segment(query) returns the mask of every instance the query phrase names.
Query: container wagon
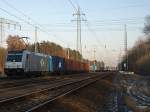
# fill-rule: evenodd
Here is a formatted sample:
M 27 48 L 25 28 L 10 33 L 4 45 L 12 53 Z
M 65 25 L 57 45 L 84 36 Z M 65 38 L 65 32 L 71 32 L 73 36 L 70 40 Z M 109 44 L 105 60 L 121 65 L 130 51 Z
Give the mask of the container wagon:
M 57 56 L 52 56 L 52 73 L 59 74 L 63 74 L 65 71 L 65 59 Z

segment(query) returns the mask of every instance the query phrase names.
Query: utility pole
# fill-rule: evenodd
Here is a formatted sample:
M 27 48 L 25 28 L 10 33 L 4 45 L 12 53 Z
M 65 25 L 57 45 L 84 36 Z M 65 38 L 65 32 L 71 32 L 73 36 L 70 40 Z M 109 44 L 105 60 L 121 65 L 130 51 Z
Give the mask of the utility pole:
M 68 47 L 67 50 L 67 58 L 70 59 L 70 51 Z
M 124 26 L 124 42 L 125 48 L 124 49 L 126 57 L 125 67 L 128 72 L 128 51 L 127 46 L 128 48 L 127 37 L 127 32 L 126 23 Z
M 83 19 L 81 19 L 81 16 L 85 15 L 84 16 L 86 15 L 83 13 L 81 13 L 80 8 L 81 7 L 78 7 L 77 12 L 73 14 L 73 16 L 77 16 L 76 20 L 72 20 L 77 22 L 77 38 L 76 42 L 77 40 L 76 45 L 76 50 L 79 51 L 79 52 L 82 56 L 82 45 L 81 32 L 81 22 L 83 21 L 87 21 Z M 76 57 L 77 57 L 77 56 L 76 55 Z
M 69 43 L 67 46 L 67 50 L 66 48 L 67 52 L 67 59 L 70 59 L 70 54 Z
M 0 44 L 2 47 L 3 39 L 3 32 L 4 34 L 3 28 L 4 30 L 3 25 L 3 18 L 1 18 L 0 25 L 0 34 L 1 32 Z
M 96 55 L 95 57 L 96 51 L 95 47 L 93 53 L 94 51 L 94 60 L 96 60 Z
M 35 53 L 37 53 L 37 25 L 35 28 Z
M 94 47 L 94 73 L 96 70 L 96 58 L 95 53 L 96 55 L 96 49 Z
M 118 59 L 119 67 L 118 65 L 119 68 L 117 69 L 121 70 L 122 68 L 121 67 L 121 63 L 120 65 L 121 61 L 122 54 L 121 51 L 121 47 L 120 49 Z
M 17 28 L 18 26 L 21 31 L 21 25 L 19 23 L 12 20 L 7 19 L 3 18 L 0 18 L 0 34 L 1 32 L 0 37 L 0 46 L 3 46 L 3 43 L 5 35 L 5 25 L 9 25 L 8 26 L 9 29 L 11 24 L 12 25 L 14 26 L 14 30 L 16 30 L 16 26 Z

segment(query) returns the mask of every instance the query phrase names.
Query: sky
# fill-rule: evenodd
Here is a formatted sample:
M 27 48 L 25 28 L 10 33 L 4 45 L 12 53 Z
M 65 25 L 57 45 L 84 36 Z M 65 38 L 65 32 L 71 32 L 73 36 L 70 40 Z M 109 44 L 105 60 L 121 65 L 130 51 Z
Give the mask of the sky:
M 129 49 L 133 47 L 135 43 L 139 38 L 143 38 L 143 34 L 142 30 L 144 26 L 145 17 L 150 14 L 149 12 L 150 8 L 150 0 L 0 0 L 0 18 L 4 18 L 18 22 L 21 26 L 21 32 L 18 27 L 15 28 L 11 25 L 9 29 L 7 24 L 4 28 L 5 34 L 3 40 L 4 42 L 9 34 L 30 37 L 29 42 L 34 42 L 35 38 L 35 26 L 40 26 L 37 31 L 38 41 L 46 40 L 54 42 L 64 47 L 69 47 L 76 50 L 76 21 L 72 21 L 76 19 L 76 17 L 72 15 L 77 12 L 74 7 L 80 6 L 81 12 L 86 15 L 81 17 L 87 21 L 82 21 L 82 47 L 83 55 L 85 58 L 93 60 L 94 58 L 94 48 L 96 51 L 95 58 L 100 61 L 102 60 L 108 65 L 112 66 L 117 65 L 118 62 L 123 55 L 124 43 L 124 24 L 128 25 L 127 26 L 128 46 Z

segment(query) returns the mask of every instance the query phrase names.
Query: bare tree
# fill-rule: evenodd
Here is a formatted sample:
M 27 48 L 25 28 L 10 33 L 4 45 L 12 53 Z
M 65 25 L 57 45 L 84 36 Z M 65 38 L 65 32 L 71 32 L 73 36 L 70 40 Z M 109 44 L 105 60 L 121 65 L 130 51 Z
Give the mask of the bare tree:
M 150 16 L 147 16 L 145 19 L 145 26 L 143 30 L 146 35 L 149 35 L 150 33 Z
M 13 36 L 9 35 L 7 41 L 8 46 L 8 50 L 21 50 L 26 48 L 26 46 L 22 38 L 17 35 Z

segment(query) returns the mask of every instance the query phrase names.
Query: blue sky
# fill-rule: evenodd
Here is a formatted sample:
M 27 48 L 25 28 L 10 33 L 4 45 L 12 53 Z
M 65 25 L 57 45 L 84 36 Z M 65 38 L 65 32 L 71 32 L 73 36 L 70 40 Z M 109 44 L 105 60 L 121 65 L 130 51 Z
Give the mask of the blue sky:
M 84 57 L 91 59 L 95 56 L 93 54 L 93 50 L 95 47 L 97 51 L 96 54 L 96 60 L 103 60 L 109 65 L 114 65 L 118 62 L 118 58 L 123 52 L 123 43 L 124 39 L 123 37 L 124 33 L 123 30 L 124 24 L 127 24 L 128 38 L 128 47 L 130 48 L 134 45 L 135 41 L 142 37 L 143 33 L 142 34 L 142 29 L 144 25 L 144 16 L 149 15 L 150 5 L 150 0 L 79 0 L 72 0 L 73 3 L 77 8 L 77 4 L 79 4 L 81 8 L 82 12 L 86 14 L 87 23 L 83 22 L 82 25 L 82 33 L 83 53 Z M 38 41 L 45 40 L 53 41 L 65 47 L 70 47 L 74 49 L 76 48 L 76 23 L 71 21 L 76 18 L 71 15 L 76 12 L 68 0 L 0 0 L 0 7 L 17 16 L 31 23 L 33 23 L 28 17 L 32 18 L 38 23 L 42 25 L 41 29 L 45 31 L 45 32 L 38 30 Z M 30 42 L 34 42 L 34 28 L 19 20 L 15 17 L 9 15 L 1 10 L 0 11 L 0 17 L 10 19 L 16 21 L 20 23 L 22 27 L 22 31 L 12 29 L 5 28 L 5 39 L 8 34 L 18 34 L 22 36 L 30 36 Z M 20 11 L 27 15 L 26 17 L 21 14 L 17 12 L 12 8 L 6 4 L 6 2 Z M 86 24 L 92 29 L 92 31 L 88 28 Z M 121 53 L 120 51 L 121 48 Z

